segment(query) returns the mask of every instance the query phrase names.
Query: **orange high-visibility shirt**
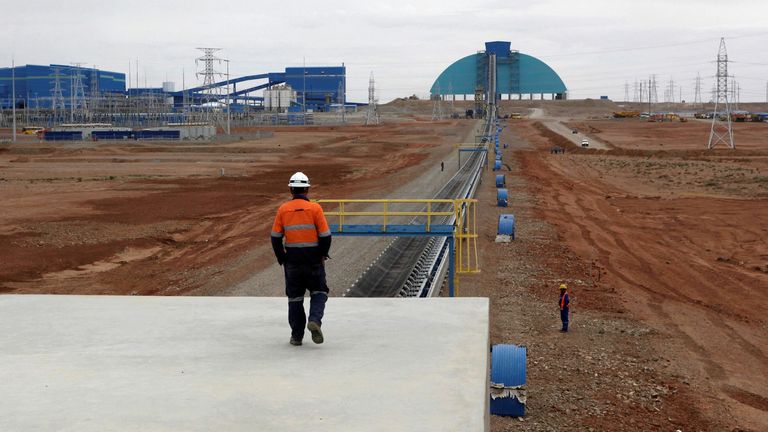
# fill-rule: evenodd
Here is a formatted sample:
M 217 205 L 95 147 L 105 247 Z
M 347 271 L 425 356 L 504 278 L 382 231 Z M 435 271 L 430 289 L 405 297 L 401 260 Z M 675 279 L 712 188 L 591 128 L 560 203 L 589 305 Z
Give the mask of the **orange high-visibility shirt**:
M 331 235 L 330 229 L 321 207 L 318 203 L 311 202 L 300 198 L 295 198 L 279 207 L 271 232 L 271 237 L 285 237 L 285 248 L 318 247 L 318 237 L 327 237 Z

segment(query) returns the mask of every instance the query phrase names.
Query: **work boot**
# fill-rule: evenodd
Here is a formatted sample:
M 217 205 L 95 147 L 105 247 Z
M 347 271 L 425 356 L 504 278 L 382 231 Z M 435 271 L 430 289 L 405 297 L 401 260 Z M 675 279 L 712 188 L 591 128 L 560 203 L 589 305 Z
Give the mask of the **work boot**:
M 296 346 L 300 346 L 302 345 L 302 341 L 298 339 L 293 339 L 295 338 L 291 337 L 290 342 L 291 345 Z
M 307 325 L 307 329 L 311 332 L 312 341 L 317 344 L 321 344 L 325 341 L 322 333 L 320 324 L 313 321 L 309 321 Z

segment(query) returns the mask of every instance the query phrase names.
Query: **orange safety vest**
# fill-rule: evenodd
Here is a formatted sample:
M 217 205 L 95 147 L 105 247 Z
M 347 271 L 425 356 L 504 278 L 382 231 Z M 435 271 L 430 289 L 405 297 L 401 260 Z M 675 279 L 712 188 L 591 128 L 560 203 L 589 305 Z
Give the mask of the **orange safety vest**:
M 321 207 L 318 203 L 311 202 L 300 198 L 296 198 L 280 206 L 276 215 L 271 232 L 271 237 L 285 237 L 285 248 L 295 248 L 318 247 L 318 237 L 327 237 L 331 235 L 330 229 Z
M 563 310 L 565 309 L 566 305 L 566 296 L 568 296 L 568 292 L 566 290 L 561 297 L 560 302 L 560 309 Z M 569 304 L 568 305 L 569 307 Z

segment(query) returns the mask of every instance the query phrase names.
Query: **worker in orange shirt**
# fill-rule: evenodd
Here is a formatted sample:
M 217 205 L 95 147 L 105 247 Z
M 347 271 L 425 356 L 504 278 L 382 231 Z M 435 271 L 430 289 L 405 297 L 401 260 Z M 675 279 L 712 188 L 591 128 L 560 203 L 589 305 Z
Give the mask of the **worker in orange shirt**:
M 329 290 L 326 283 L 324 260 L 327 259 L 331 243 L 331 233 L 326 219 L 320 205 L 310 201 L 307 197 L 310 185 L 308 177 L 303 172 L 296 172 L 290 179 L 288 185 L 293 198 L 279 207 L 271 232 L 271 242 L 278 263 L 284 267 L 286 294 L 288 298 L 288 318 L 291 329 L 290 343 L 295 346 L 303 345 L 304 325 L 311 332 L 313 343 L 322 344 L 324 340 L 321 325 Z M 306 290 L 310 291 L 310 304 L 308 322 L 303 303 Z

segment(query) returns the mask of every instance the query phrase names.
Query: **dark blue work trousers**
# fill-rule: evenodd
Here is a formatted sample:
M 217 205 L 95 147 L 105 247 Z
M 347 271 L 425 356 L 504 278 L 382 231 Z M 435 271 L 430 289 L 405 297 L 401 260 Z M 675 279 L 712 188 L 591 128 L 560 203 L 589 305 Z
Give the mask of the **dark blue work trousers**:
M 286 293 L 289 302 L 288 311 L 288 319 L 291 329 L 292 338 L 296 340 L 302 340 L 307 320 L 303 304 L 305 292 L 310 291 L 310 299 L 309 320 L 322 324 L 322 320 L 329 290 L 326 283 L 326 276 L 323 264 L 300 264 L 285 262 L 284 266 Z
M 569 308 L 565 308 L 560 311 L 560 316 L 562 323 L 562 331 L 568 331 L 569 317 Z

